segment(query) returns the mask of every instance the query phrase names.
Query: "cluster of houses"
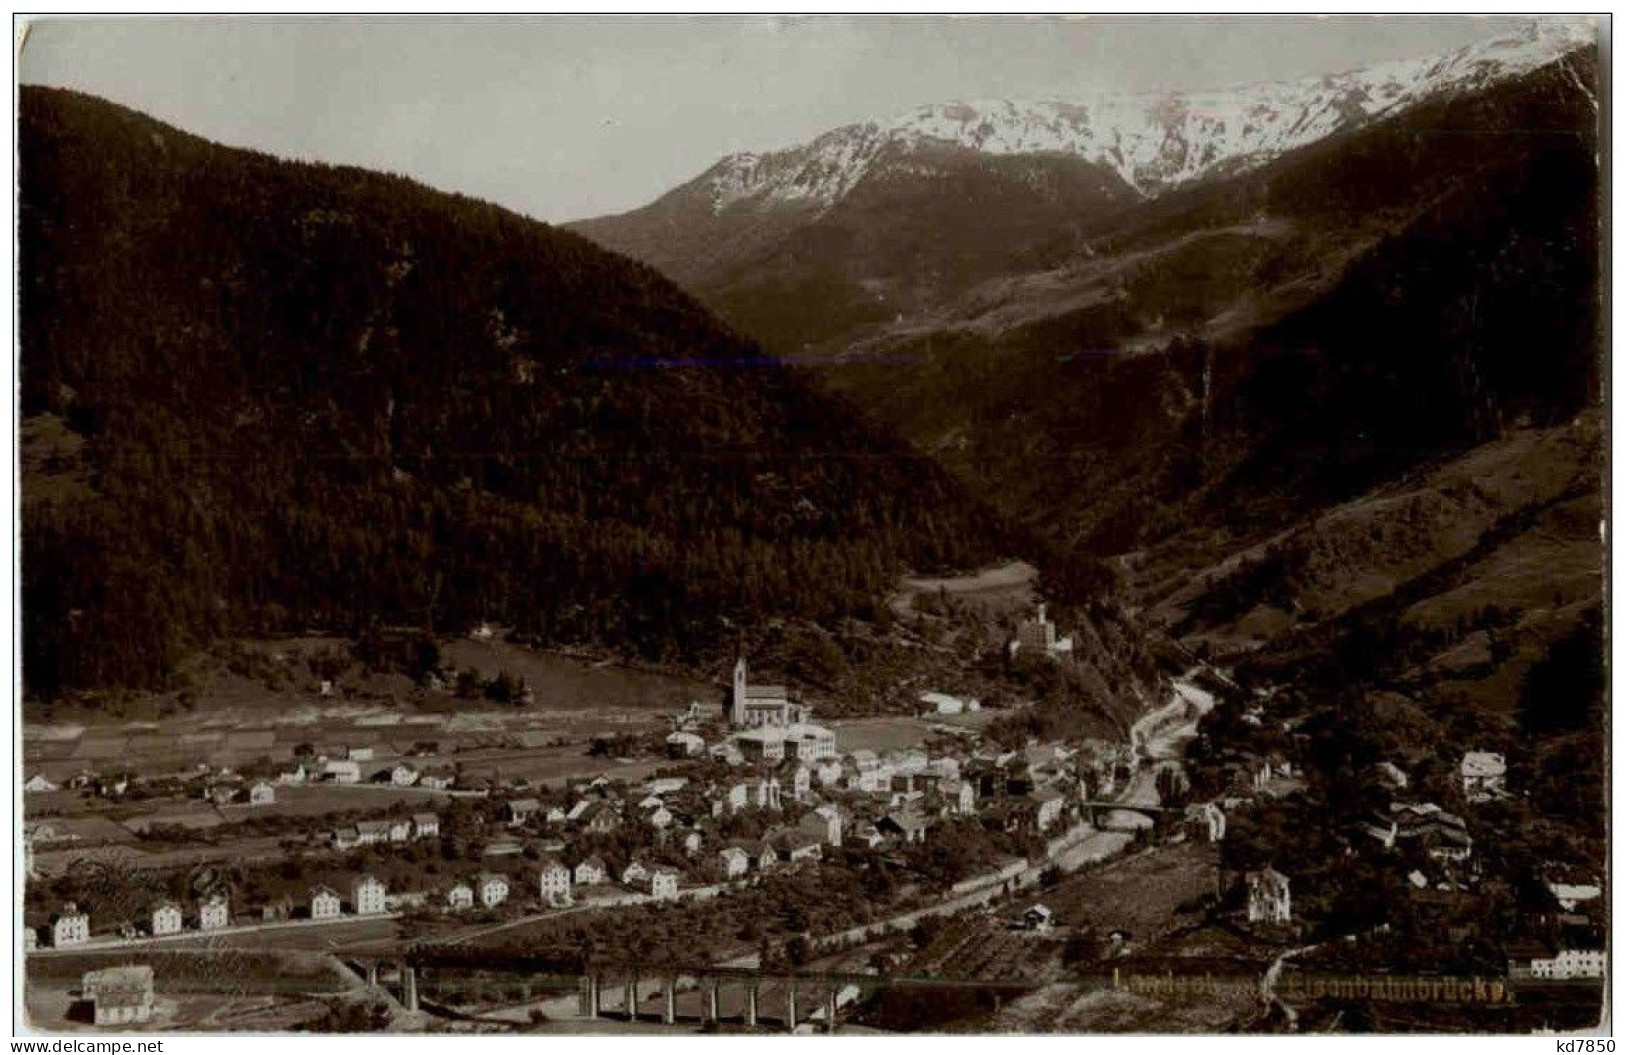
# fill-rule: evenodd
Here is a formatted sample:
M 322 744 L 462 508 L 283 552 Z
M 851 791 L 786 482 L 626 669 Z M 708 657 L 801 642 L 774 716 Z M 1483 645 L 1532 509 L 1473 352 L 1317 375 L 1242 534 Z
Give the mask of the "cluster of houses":
M 285 785 L 324 783 L 347 785 L 366 783 L 404 788 L 419 787 L 436 790 L 448 790 L 456 785 L 456 773 L 448 767 L 420 767 L 404 759 L 380 768 L 375 767 L 376 748 L 363 746 L 350 747 L 338 746 L 313 755 L 277 773 L 276 782 Z
M 368 846 L 409 843 L 418 840 L 437 838 L 440 832 L 439 816 L 431 812 L 421 812 L 411 816 L 371 821 L 360 821 L 353 825 L 337 829 L 330 834 L 329 841 L 334 849 L 343 851 Z
M 1387 811 L 1371 815 L 1358 826 L 1360 832 L 1386 850 L 1419 850 L 1446 874 L 1434 881 L 1419 870 L 1413 870 L 1407 879 L 1420 890 L 1432 884 L 1440 889 L 1466 888 L 1472 877 L 1463 866 L 1472 858 L 1474 844 L 1466 819 L 1431 802 L 1411 802 L 1393 799 Z M 1503 754 L 1474 750 L 1465 752 L 1459 766 L 1462 795 L 1469 804 L 1487 803 L 1506 796 L 1506 760 Z M 1399 794 L 1410 786 L 1409 775 L 1395 763 L 1384 761 L 1374 766 L 1373 775 L 1378 787 L 1387 792 Z
M 234 926 L 229 898 L 221 893 L 200 900 L 190 917 L 181 903 L 171 900 L 162 900 L 150 910 L 150 929 L 144 935 L 128 924 L 119 936 L 125 938 L 174 936 L 193 931 L 204 933 L 224 930 Z M 309 891 L 306 918 L 312 920 L 334 920 L 346 915 L 361 916 L 381 915 L 389 911 L 387 886 L 372 875 L 361 875 L 352 882 L 347 914 L 346 903 L 337 892 L 322 884 Z M 67 948 L 87 944 L 91 939 L 91 915 L 75 903 L 69 902 L 51 917 L 46 929 L 52 948 Z M 281 922 L 297 918 L 297 910 L 291 898 L 285 897 L 262 907 L 260 920 L 265 923 Z M 41 934 L 34 928 L 26 928 L 24 934 L 25 947 L 36 948 Z

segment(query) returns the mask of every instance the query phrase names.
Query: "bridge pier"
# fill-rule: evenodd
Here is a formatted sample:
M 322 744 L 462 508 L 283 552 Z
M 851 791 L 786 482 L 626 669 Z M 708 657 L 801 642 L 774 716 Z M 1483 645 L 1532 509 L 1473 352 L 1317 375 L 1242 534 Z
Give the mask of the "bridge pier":
M 628 1021 L 636 1021 L 638 1017 L 639 1005 L 639 985 L 638 980 L 635 976 L 625 984 L 625 1007 Z
M 714 980 L 709 980 L 705 985 L 705 998 L 706 1020 L 715 1023 L 720 1022 L 719 995 L 720 984 Z
M 402 965 L 401 972 L 402 1003 L 406 1011 L 415 1012 L 419 1010 L 419 1003 L 416 970 L 412 965 Z
M 376 988 L 378 984 L 379 972 L 377 963 L 369 963 L 366 968 L 366 983 L 369 988 Z
M 836 1031 L 836 1018 L 838 1003 L 838 991 L 832 988 L 828 993 L 826 1007 L 826 1033 L 833 1035 Z
M 753 983 L 747 983 L 746 990 L 746 1004 L 745 1021 L 747 1026 L 754 1027 L 758 1025 L 759 1011 L 758 1001 L 759 997 L 759 986 Z
M 786 1012 L 787 1029 L 793 1033 L 798 1025 L 797 1002 L 797 991 L 793 981 L 789 986 L 787 991 Z
M 596 1019 L 599 1014 L 599 1001 L 598 980 L 595 975 L 588 974 L 583 976 L 580 981 L 580 1013 L 583 1018 Z
M 663 1023 L 670 1025 L 676 1022 L 676 979 L 668 977 L 663 982 L 664 999 L 663 1016 Z

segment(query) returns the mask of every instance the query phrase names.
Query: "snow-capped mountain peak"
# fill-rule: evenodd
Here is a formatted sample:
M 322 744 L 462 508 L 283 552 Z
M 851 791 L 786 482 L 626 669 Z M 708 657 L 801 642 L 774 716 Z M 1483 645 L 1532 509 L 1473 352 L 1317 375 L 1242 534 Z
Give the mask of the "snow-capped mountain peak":
M 1216 174 L 1243 171 L 1341 130 L 1405 109 L 1429 97 L 1475 89 L 1537 69 L 1594 40 L 1589 25 L 1546 21 L 1519 36 L 1474 44 L 1444 55 L 1387 62 L 1354 71 L 1285 82 L 1248 84 L 1222 90 L 1157 94 L 1100 94 L 1072 99 L 960 101 L 922 106 L 885 121 L 849 125 L 824 134 L 804 145 L 770 153 L 730 155 L 706 174 L 714 212 L 742 203 L 811 205 L 822 210 L 841 200 L 890 149 L 912 152 L 929 145 L 952 145 L 991 154 L 1064 154 L 1111 168 L 1130 186 L 1149 196 Z

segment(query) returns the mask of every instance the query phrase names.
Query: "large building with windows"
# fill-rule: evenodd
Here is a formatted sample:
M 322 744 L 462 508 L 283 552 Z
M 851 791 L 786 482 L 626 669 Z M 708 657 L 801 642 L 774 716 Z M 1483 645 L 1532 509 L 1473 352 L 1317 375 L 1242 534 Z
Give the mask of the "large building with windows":
M 741 656 L 736 663 L 733 673 L 732 703 L 730 715 L 731 722 L 735 727 L 750 728 L 776 727 L 781 728 L 806 722 L 809 712 L 806 706 L 792 702 L 784 686 L 753 686 L 748 683 L 748 667 L 745 659 Z
M 1070 656 L 1075 648 L 1072 636 L 1059 637 L 1055 624 L 1047 618 L 1047 606 L 1040 602 L 1036 607 L 1035 617 L 1020 623 L 1015 636 L 1007 646 L 1008 654 L 1012 659 L 1021 653 L 1041 655 L 1054 659 Z

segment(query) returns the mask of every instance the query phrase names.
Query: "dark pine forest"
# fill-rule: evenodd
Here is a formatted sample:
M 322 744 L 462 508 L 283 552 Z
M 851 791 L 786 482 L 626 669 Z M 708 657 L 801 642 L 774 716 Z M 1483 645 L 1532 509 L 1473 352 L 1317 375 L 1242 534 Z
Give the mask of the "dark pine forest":
M 824 619 L 871 613 L 900 570 L 971 565 L 997 556 L 1002 544 L 993 522 L 934 465 L 730 331 L 653 270 L 506 210 L 373 172 L 284 161 L 214 145 L 107 102 L 68 92 L 26 87 L 20 97 L 24 677 L 31 696 L 99 686 L 162 686 L 189 652 L 220 636 L 404 625 L 444 634 L 489 618 L 551 643 L 596 643 L 658 661 L 697 661 L 730 647 L 742 627 L 772 616 Z

